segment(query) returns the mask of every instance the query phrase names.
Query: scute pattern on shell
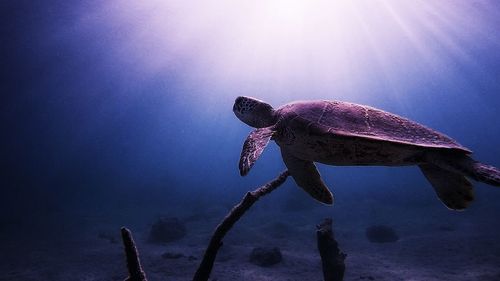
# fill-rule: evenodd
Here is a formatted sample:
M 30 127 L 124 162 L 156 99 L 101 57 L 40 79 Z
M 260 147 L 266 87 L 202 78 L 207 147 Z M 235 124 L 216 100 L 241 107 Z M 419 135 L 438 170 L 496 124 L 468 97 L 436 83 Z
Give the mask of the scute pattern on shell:
M 346 102 L 336 101 L 306 101 L 302 102 L 296 102 L 285 105 L 278 110 L 281 115 L 295 116 L 289 122 L 306 122 L 307 132 L 315 134 L 333 134 L 342 136 L 361 137 L 376 140 L 401 143 L 426 147 L 443 148 L 450 148 L 460 150 L 467 153 L 472 152 L 449 137 L 408 119 L 402 117 L 388 112 L 371 107 Z

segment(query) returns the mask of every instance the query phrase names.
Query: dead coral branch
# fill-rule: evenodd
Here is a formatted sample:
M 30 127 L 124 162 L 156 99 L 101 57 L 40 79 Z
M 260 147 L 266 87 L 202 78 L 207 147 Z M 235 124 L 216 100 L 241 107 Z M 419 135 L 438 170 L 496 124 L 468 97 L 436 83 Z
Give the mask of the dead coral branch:
M 332 219 L 326 218 L 322 223 L 317 226 L 317 243 L 322 262 L 323 274 L 325 281 L 342 281 L 344 277 L 345 267 L 344 261 L 347 255 L 345 253 L 341 252 L 338 246 L 338 242 L 335 240 L 332 229 Z
M 216 228 L 197 271 L 196 272 L 193 281 L 207 281 L 211 273 L 216 256 L 219 249 L 223 244 L 222 240 L 227 233 L 232 227 L 244 214 L 259 198 L 271 192 L 284 183 L 289 175 L 289 171 L 284 171 L 276 178 L 263 186 L 260 187 L 253 191 L 247 193 L 239 204 L 235 206 Z
M 147 281 L 145 274 L 141 266 L 137 249 L 131 233 L 127 228 L 123 227 L 121 229 L 121 233 L 126 255 L 127 265 L 129 276 L 124 281 Z

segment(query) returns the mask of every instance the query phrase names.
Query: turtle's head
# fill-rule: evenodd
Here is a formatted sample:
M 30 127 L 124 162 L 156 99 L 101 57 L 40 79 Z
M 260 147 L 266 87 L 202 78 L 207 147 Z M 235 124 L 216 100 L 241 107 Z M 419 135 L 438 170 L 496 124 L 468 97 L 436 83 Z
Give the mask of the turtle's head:
M 233 111 L 237 117 L 239 119 L 248 125 L 257 128 L 261 128 L 268 127 L 275 124 L 278 118 L 277 117 L 275 111 L 272 106 L 260 100 L 249 97 L 241 96 L 236 99 L 233 107 Z

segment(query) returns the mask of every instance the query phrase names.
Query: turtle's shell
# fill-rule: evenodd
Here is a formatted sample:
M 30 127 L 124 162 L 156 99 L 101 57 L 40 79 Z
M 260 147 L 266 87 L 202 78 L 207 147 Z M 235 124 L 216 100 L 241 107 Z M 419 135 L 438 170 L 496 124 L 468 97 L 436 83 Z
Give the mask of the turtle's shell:
M 299 101 L 285 105 L 278 109 L 278 114 L 289 120 L 288 124 L 294 127 L 307 129 L 308 133 L 321 134 L 332 134 L 342 136 L 357 137 L 375 140 L 399 143 L 432 148 L 445 148 L 461 150 L 466 153 L 471 153 L 471 151 L 451 138 L 415 122 L 397 115 L 378 109 L 372 107 L 345 102 L 337 101 Z

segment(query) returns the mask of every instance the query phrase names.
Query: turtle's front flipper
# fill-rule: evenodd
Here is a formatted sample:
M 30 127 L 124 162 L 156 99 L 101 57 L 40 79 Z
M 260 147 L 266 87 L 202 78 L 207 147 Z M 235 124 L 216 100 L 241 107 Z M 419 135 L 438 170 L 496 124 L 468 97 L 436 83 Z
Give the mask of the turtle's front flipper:
M 333 204 L 333 196 L 322 180 L 318 171 L 316 167 L 313 162 L 309 161 L 302 160 L 295 157 L 291 154 L 282 148 L 281 152 L 283 160 L 295 182 L 299 186 L 310 195 L 315 199 L 321 202 L 329 205 Z
M 252 131 L 245 141 L 242 150 L 240 158 L 239 165 L 240 175 L 244 176 L 248 173 L 269 142 L 271 138 L 275 131 L 270 126 L 265 128 L 260 128 Z
M 424 175 L 432 185 L 441 201 L 449 208 L 455 210 L 464 210 L 474 198 L 473 189 L 472 185 L 464 176 L 441 168 L 432 164 L 421 164 L 419 167 Z

